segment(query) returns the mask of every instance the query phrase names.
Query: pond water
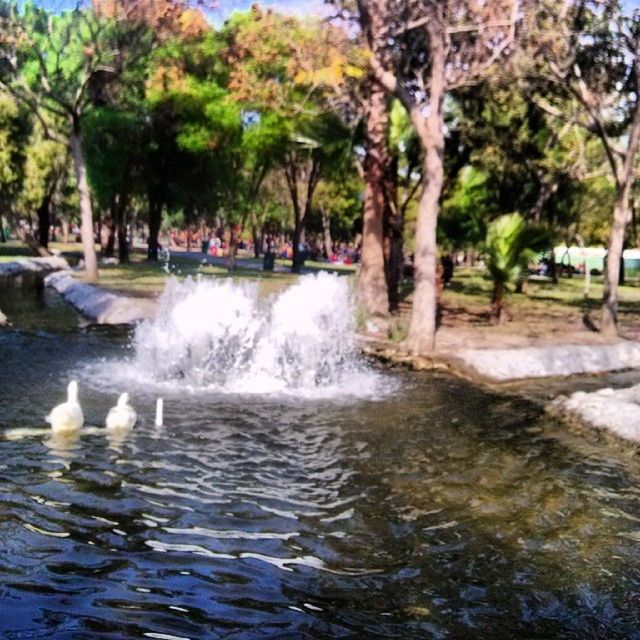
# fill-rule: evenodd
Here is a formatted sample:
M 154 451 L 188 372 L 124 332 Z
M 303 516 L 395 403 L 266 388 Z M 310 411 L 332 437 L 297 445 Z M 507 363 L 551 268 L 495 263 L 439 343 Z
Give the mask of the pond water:
M 77 376 L 87 423 L 100 426 L 126 380 L 140 418 L 135 430 L 121 439 L 92 433 L 63 441 L 38 432 L 0 441 L 0 638 L 49 638 L 640 638 L 640 463 L 630 451 L 596 444 L 563 429 L 531 402 L 514 395 L 500 395 L 444 375 L 370 371 L 373 394 L 259 393 L 183 383 L 150 383 L 144 370 L 136 383 L 130 372 L 140 354 L 133 354 L 128 332 L 84 327 L 54 296 L 16 280 L 0 285 L 0 307 L 15 323 L 0 331 L 0 433 L 46 427 L 42 416 L 63 397 L 69 377 Z M 153 408 L 159 388 L 165 399 L 165 426 L 153 426 Z

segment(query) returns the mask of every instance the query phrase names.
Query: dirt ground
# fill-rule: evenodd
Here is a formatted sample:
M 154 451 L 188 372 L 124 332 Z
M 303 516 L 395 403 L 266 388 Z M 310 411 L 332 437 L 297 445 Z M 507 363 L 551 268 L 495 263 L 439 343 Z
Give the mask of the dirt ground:
M 556 285 L 545 279 L 530 279 L 525 286 L 525 292 L 521 294 L 511 293 L 506 301 L 511 320 L 499 325 L 494 322 L 490 313 L 491 284 L 484 272 L 468 269 L 457 272 L 451 284 L 442 294 L 440 324 L 436 339 L 436 351 L 443 354 L 469 348 L 510 348 L 559 344 L 603 344 L 612 342 L 597 331 L 600 320 L 600 304 L 602 293 L 602 282 L 595 281 L 591 284 L 588 297 L 584 298 L 584 282 L 579 278 L 564 278 Z M 620 337 L 640 341 L 640 287 L 635 280 L 620 289 L 619 321 Z M 410 323 L 411 293 L 401 305 L 400 314 L 392 320 L 391 340 L 399 347 Z

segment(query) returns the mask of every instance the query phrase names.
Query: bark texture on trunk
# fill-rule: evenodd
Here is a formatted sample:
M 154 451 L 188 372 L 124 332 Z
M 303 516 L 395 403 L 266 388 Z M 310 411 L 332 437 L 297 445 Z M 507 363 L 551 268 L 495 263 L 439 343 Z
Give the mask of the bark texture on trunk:
M 253 210 L 252 210 L 250 214 L 251 229 L 252 233 L 252 237 L 254 245 L 254 257 L 258 258 L 262 255 L 263 243 L 263 234 L 259 224 L 257 216 Z
M 153 261 L 158 261 L 159 243 L 159 233 L 161 225 L 162 205 L 160 201 L 151 196 L 149 198 L 149 231 L 147 255 L 148 260 Z
M 285 163 L 285 175 L 292 202 L 294 217 L 294 226 L 292 268 L 292 273 L 300 273 L 303 260 L 302 247 L 305 237 L 305 224 L 311 211 L 313 196 L 320 177 L 320 166 L 315 156 L 307 161 L 302 161 L 292 152 Z M 304 196 L 300 193 L 302 189 Z
M 41 203 L 37 210 L 38 224 L 38 241 L 40 246 L 45 249 L 48 249 L 50 221 L 50 207 L 52 195 L 50 193 L 46 193 L 43 198 Z
M 126 219 L 125 221 L 124 219 L 119 221 L 117 230 L 118 242 L 118 258 L 120 263 L 129 263 L 129 248 Z
M 100 237 L 103 256 L 109 258 L 114 256 L 115 250 L 116 227 L 115 220 L 115 204 L 114 202 L 110 208 L 110 215 L 107 219 L 103 219 L 102 229 L 101 227 Z
M 389 159 L 387 140 L 389 121 L 388 103 L 385 89 L 378 81 L 377 77 L 371 77 L 366 87 L 364 110 L 365 114 L 365 156 L 363 168 L 365 186 L 360 270 L 357 287 L 358 300 L 364 311 L 381 329 L 385 327 L 389 313 L 389 294 L 385 258 L 385 217 L 387 201 L 385 194 L 387 171 L 386 165 Z M 358 2 L 361 29 L 371 50 L 383 63 L 387 62 L 387 48 L 389 36 L 389 11 L 388 0 L 372 0 L 368 2 Z
M 374 321 L 384 321 L 388 316 L 389 306 L 388 291 L 385 270 L 384 243 L 385 187 L 385 166 L 387 146 L 388 112 L 386 93 L 382 88 L 371 82 L 369 88 L 365 107 L 366 129 L 366 154 L 364 162 L 364 179 L 365 183 L 362 238 L 361 264 L 357 290 L 359 301 L 367 315 Z
M 630 199 L 633 182 L 636 157 L 640 143 L 640 97 L 638 97 L 635 107 L 634 117 L 628 140 L 624 162 L 616 178 L 616 197 L 611 231 L 609 240 L 605 272 L 603 296 L 601 329 L 602 333 L 609 336 L 617 336 L 618 306 L 618 287 L 626 228 L 631 216 Z
M 321 212 L 322 219 L 323 239 L 323 249 L 326 259 L 330 260 L 333 253 L 333 246 L 331 234 L 330 216 L 324 207 L 322 207 Z
M 431 34 L 431 64 L 429 80 L 429 111 L 426 119 L 417 105 L 412 108 L 410 115 L 424 151 L 424 169 L 425 183 L 419 202 L 416 230 L 414 262 L 414 279 L 415 283 L 411 321 L 406 343 L 408 350 L 414 354 L 424 354 L 434 351 L 438 303 L 437 260 L 437 238 L 436 234 L 440 200 L 444 179 L 444 127 L 443 104 L 445 89 L 445 65 L 446 55 L 444 43 L 444 36 L 435 25 Z
M 613 336 L 617 335 L 618 297 L 618 287 L 620 276 L 620 265 L 623 251 L 625 231 L 629 216 L 629 201 L 628 190 L 623 187 L 618 189 L 608 247 L 605 269 L 605 277 L 604 282 L 601 331 L 606 335 Z
M 495 321 L 499 324 L 504 324 L 510 319 L 505 304 L 505 287 L 500 283 L 495 283 L 492 298 L 492 315 Z
M 81 223 L 81 234 L 85 265 L 86 278 L 91 281 L 97 280 L 98 273 L 93 224 L 93 213 L 89 187 L 87 179 L 86 166 L 79 128 L 79 123 L 74 120 L 70 141 L 80 203 Z
M 398 157 L 394 156 L 386 163 L 385 172 L 385 270 L 387 283 L 389 311 L 394 312 L 399 309 L 399 287 L 402 275 L 404 261 L 403 246 L 404 212 L 398 207 Z
M 4 219 L 2 215 L 0 215 L 0 242 L 5 243 L 7 240 L 6 233 L 5 235 Z
M 229 273 L 235 271 L 236 267 L 236 261 L 238 248 L 239 238 L 238 230 L 236 229 L 235 225 L 230 225 L 230 237 L 228 259 L 227 265 Z

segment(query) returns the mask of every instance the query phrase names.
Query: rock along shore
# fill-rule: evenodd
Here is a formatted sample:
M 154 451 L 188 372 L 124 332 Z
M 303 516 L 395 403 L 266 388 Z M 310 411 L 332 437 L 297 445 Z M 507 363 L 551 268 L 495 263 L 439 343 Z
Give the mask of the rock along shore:
M 579 391 L 574 393 L 568 397 L 562 395 L 548 405 L 549 412 L 577 424 L 608 432 L 626 440 L 640 443 L 640 384 L 628 388 L 616 390 L 606 388 L 590 393 Z

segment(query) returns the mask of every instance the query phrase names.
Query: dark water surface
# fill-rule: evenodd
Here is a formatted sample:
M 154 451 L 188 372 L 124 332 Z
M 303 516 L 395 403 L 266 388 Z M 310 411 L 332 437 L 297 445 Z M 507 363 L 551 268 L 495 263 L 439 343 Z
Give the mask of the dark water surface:
M 403 384 L 394 397 L 380 402 L 281 401 L 269 398 L 178 393 L 166 399 L 166 426 L 153 427 L 153 396 L 136 394 L 133 400 L 141 419 L 133 433 L 118 441 L 98 434 L 57 441 L 45 434 L 0 441 L 0 638 L 640 638 L 640 464 L 633 453 L 593 443 L 563 429 L 527 400 L 490 393 L 453 378 L 437 375 L 389 373 Z M 0 430 L 44 427 L 43 415 L 62 398 L 71 371 L 101 358 L 127 354 L 126 332 L 79 328 L 76 317 L 47 292 L 0 282 L 0 307 L 16 324 L 0 331 Z M 121 389 L 92 389 L 79 381 L 87 422 L 99 426 Z

